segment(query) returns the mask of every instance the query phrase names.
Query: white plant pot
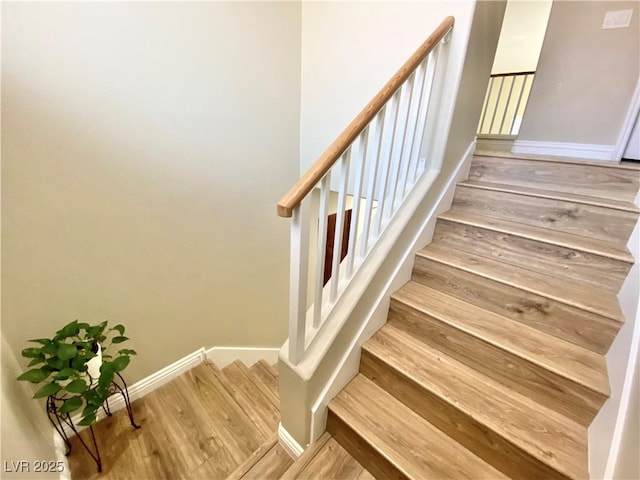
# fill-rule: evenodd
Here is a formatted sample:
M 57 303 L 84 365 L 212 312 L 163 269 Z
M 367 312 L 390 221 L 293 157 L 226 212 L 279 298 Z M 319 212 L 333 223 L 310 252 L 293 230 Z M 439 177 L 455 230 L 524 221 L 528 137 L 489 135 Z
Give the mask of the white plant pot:
M 91 382 L 91 386 L 92 388 L 98 385 L 100 374 L 100 368 L 102 364 L 102 353 L 101 346 L 102 345 L 98 344 L 98 351 L 96 354 L 96 356 L 87 361 L 87 374 L 89 375 Z
M 98 344 L 98 351 L 96 354 L 96 356 L 87 361 L 87 372 L 78 375 L 80 378 L 84 379 L 89 383 L 90 381 L 90 388 L 94 388 L 98 385 L 100 374 L 100 370 L 102 363 L 102 353 L 101 346 L 102 345 Z M 58 381 L 58 384 L 62 387 L 64 387 L 70 383 L 74 378 L 68 378 L 70 379 Z M 85 379 L 88 375 L 89 379 Z

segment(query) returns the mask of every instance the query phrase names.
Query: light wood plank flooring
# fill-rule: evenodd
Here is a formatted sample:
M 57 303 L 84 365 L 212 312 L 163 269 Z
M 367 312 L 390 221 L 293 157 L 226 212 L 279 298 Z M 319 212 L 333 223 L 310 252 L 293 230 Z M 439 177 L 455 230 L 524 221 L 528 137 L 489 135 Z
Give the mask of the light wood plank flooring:
M 125 409 L 101 421 L 94 427 L 102 458 L 103 472 L 98 474 L 95 464 L 77 439 L 72 439 L 73 451 L 68 459 L 73 480 L 90 479 L 217 479 L 224 478 L 252 455 L 264 442 L 273 437 L 279 418 L 277 395 L 277 374 L 271 366 L 262 363 L 253 370 L 237 362 L 221 370 L 206 362 L 170 382 L 132 404 L 136 421 L 143 427 L 137 431 L 131 427 Z M 89 430 L 80 433 L 85 440 L 89 440 Z

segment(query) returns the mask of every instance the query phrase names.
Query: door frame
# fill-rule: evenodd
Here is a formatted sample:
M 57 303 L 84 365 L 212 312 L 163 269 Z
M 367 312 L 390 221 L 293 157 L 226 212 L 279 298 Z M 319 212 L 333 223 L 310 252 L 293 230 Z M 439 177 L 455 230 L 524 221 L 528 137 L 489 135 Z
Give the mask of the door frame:
M 612 158 L 615 162 L 620 162 L 629 142 L 634 125 L 640 114 L 640 77 L 639 77 L 629 108 L 616 143 L 614 152 Z

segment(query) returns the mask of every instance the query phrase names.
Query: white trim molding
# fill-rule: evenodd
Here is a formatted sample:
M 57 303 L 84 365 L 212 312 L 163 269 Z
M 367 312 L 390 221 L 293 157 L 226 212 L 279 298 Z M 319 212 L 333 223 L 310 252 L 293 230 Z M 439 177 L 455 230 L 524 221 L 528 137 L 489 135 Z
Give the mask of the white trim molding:
M 278 435 L 279 443 L 282 447 L 294 460 L 298 458 L 305 450 L 286 429 L 279 421 L 278 430 Z
M 206 352 L 206 357 L 214 363 L 219 368 L 223 368 L 234 361 L 239 360 L 249 366 L 261 360 L 265 360 L 270 364 L 277 364 L 280 347 L 223 347 L 219 346 L 210 348 Z
M 585 144 L 558 142 L 548 142 L 536 141 L 516 140 L 511 150 L 512 153 L 519 154 L 537 155 L 567 157 L 572 158 L 593 160 L 610 163 L 618 163 L 618 160 L 614 159 L 615 145 Z
M 128 391 L 131 402 L 149 393 L 172 380 L 206 360 L 206 353 L 203 347 L 145 378 L 128 387 Z M 121 394 L 117 393 L 109 397 L 109 408 L 112 413 L 125 407 L 125 401 Z M 80 414 L 71 417 L 78 432 L 87 427 L 78 426 L 78 422 L 82 419 Z M 107 415 L 100 409 L 97 413 L 97 422 Z M 65 431 L 69 437 L 76 435 L 72 430 L 65 425 Z M 54 434 L 57 434 L 54 429 Z
M 640 78 L 639 78 L 627 113 L 618 137 L 612 159 L 619 162 L 624 154 L 630 139 L 633 127 L 640 114 Z

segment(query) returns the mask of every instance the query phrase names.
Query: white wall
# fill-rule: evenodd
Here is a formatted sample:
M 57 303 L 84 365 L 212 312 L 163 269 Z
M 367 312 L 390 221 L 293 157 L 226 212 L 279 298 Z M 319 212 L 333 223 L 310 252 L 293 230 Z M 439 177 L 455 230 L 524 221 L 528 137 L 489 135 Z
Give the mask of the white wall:
M 532 91 L 519 135 L 519 140 L 530 141 L 607 145 L 615 144 L 627 112 L 639 75 L 640 55 L 639 2 L 625 1 L 554 1 Z M 602 30 L 601 27 L 606 10 L 634 9 L 630 28 Z
M 1 424 L 0 461 L 3 474 L 2 478 L 6 480 L 24 478 L 40 479 L 47 478 L 58 478 L 58 474 L 36 472 L 36 461 L 57 461 L 53 445 L 53 428 L 46 417 L 44 401 L 31 398 L 34 392 L 30 385 L 16 380 L 22 369 L 2 332 L 1 336 L 0 361 L 2 366 L 1 375 L 1 409 L 0 414 Z M 29 463 L 20 464 L 21 460 Z
M 544 39 L 550 12 L 553 0 L 545 0 L 531 1 L 525 0 L 508 0 L 495 58 L 492 69 L 492 73 L 508 73 L 528 71 L 535 71 Z
M 3 2 L 2 7 L 2 232 L 3 286 L 2 325 L 9 344 L 18 352 L 29 338 L 48 336 L 70 320 L 124 322 L 138 355 L 126 372 L 132 383 L 200 347 L 218 345 L 279 346 L 286 338 L 288 275 L 288 223 L 275 216 L 275 203 L 299 175 L 300 4 L 296 2 Z
M 304 1 L 302 5 L 302 47 L 300 151 L 301 172 L 305 171 L 342 131 L 447 15 L 453 15 L 461 28 L 465 28 L 470 20 L 469 7 L 473 1 L 420 1 L 320 2 Z M 451 45 L 455 57 L 460 58 L 459 45 Z

